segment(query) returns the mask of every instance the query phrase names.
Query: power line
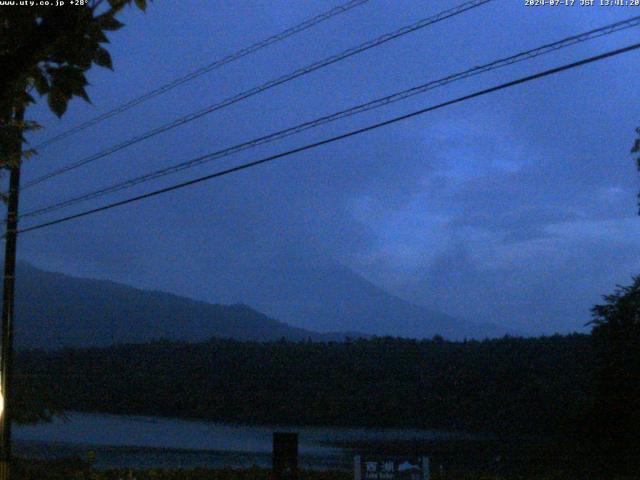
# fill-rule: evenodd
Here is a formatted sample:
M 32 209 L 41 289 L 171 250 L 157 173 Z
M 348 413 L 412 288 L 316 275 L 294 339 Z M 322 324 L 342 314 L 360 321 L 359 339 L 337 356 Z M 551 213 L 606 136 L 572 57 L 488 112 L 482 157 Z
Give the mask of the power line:
M 308 29 L 333 17 L 346 12 L 369 1 L 370 0 L 352 0 L 344 4 L 309 19 L 268 38 L 244 48 L 184 75 L 127 102 L 111 110 L 73 127 L 36 145 L 34 149 L 38 150 L 50 145 L 112 117 L 124 112 L 136 106 L 171 90 L 183 84 L 230 63 Z
M 164 168 L 94 191 L 51 205 L 35 209 L 22 214 L 19 218 L 35 217 L 90 200 L 168 175 L 172 174 L 251 148 L 290 136 L 315 127 L 390 104 L 445 85 L 493 70 L 527 60 L 583 42 L 597 38 L 640 25 L 640 16 L 637 16 L 554 42 L 454 74 L 362 104 L 285 129 L 202 156 L 168 167 Z
M 298 153 L 339 141 L 433 111 L 439 109 L 522 84 L 608 58 L 623 54 L 640 48 L 640 42 L 632 45 L 587 58 L 582 60 L 551 69 L 469 94 L 464 96 L 371 125 L 313 143 L 264 158 L 220 171 L 194 179 L 106 205 L 22 229 L 17 233 L 24 233 L 55 225 L 114 208 L 139 201 L 165 193 L 197 184 L 209 180 L 247 169 Z
M 198 111 L 194 112 L 97 153 L 43 175 L 25 184 L 22 188 L 23 190 L 107 156 L 149 138 L 185 124 L 262 92 L 348 58 L 395 39 L 483 5 L 494 0 L 472 0 L 417 22 L 381 36 L 302 68 L 235 95 Z

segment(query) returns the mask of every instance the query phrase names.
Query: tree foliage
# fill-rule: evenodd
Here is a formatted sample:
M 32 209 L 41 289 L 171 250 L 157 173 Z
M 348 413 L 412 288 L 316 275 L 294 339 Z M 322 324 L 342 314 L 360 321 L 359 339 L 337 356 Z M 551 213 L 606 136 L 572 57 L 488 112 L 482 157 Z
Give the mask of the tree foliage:
M 601 450 L 612 459 L 616 458 L 627 464 L 631 458 L 640 458 L 640 443 L 637 436 L 640 431 L 640 276 L 635 276 L 630 286 L 618 287 L 614 293 L 604 297 L 605 303 L 593 307 L 593 334 L 598 361 L 595 373 L 596 388 L 594 408 L 592 415 L 593 432 L 599 441 Z
M 631 150 L 631 153 L 635 155 L 638 154 L 638 155 L 635 159 L 637 171 L 640 172 L 640 128 L 637 128 L 636 131 L 637 135 L 638 135 Z M 640 193 L 638 193 L 638 204 L 640 208 L 640 194 Z M 639 210 L 639 215 L 640 213 L 640 209 Z
M 109 41 L 106 33 L 120 29 L 124 25 L 116 18 L 125 6 L 133 3 L 143 11 L 146 7 L 147 0 L 96 0 L 77 5 L 68 2 L 62 6 L 45 6 L 38 3 L 32 6 L 0 7 L 0 101 L 0 168 L 14 165 L 21 160 L 16 158 L 15 139 L 22 143 L 24 132 L 37 127 L 36 123 L 16 120 L 16 112 L 22 111 L 30 104 L 35 102 L 34 93 L 47 98 L 48 106 L 58 117 L 64 114 L 71 99 L 76 96 L 88 101 L 86 72 L 94 65 L 112 69 L 112 59 L 106 47 Z
M 49 353 L 33 351 L 20 354 L 15 364 L 21 376 L 20 391 L 37 379 L 63 409 L 200 418 L 228 422 L 275 424 L 355 425 L 375 427 L 415 427 L 483 431 L 556 433 L 585 409 L 593 358 L 590 337 L 583 335 L 530 339 L 506 338 L 498 340 L 457 342 L 387 338 L 324 343 L 284 341 L 265 343 L 217 339 L 197 344 L 162 341 L 145 344 L 86 349 L 67 349 Z

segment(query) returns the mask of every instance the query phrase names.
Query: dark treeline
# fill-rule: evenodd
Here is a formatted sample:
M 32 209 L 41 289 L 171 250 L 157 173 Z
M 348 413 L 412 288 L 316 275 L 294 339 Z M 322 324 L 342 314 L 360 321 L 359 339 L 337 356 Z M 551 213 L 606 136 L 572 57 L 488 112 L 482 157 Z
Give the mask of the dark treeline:
M 16 386 L 22 402 L 34 397 L 33 391 L 45 392 L 49 402 L 53 399 L 57 408 L 72 410 L 185 417 L 231 422 L 258 423 L 413 427 L 511 433 L 559 433 L 574 423 L 590 408 L 593 370 L 595 365 L 592 336 L 574 334 L 531 339 L 509 338 L 482 341 L 450 342 L 439 339 L 421 341 L 391 338 L 362 339 L 342 343 L 280 342 L 265 343 L 215 339 L 204 343 L 193 344 L 159 341 L 154 343 L 85 349 L 66 349 L 48 353 L 40 351 L 20 352 L 16 362 L 19 378 Z

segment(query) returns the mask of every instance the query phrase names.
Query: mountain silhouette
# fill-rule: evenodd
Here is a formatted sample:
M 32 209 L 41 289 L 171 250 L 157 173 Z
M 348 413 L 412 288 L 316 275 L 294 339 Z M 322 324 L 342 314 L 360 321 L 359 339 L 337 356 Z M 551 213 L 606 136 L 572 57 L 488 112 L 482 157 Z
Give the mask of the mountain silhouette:
M 283 338 L 290 340 L 341 341 L 346 337 L 385 335 L 418 338 L 429 338 L 438 335 L 451 339 L 497 337 L 513 332 L 492 324 L 477 324 L 411 303 L 384 291 L 343 266 L 322 267 L 291 264 L 285 268 L 257 270 L 236 285 L 227 285 L 237 299 L 232 305 L 213 304 L 159 291 L 143 290 L 111 281 L 81 278 L 42 270 L 19 261 L 16 279 L 16 345 L 20 348 L 35 348 L 50 349 L 64 347 L 103 346 L 120 343 L 140 343 L 162 338 L 191 342 L 203 341 L 215 337 L 243 340 L 271 341 Z
M 342 340 L 348 334 L 340 333 L 323 334 L 293 327 L 269 317 L 245 305 L 227 305 L 211 304 L 163 292 L 142 290 L 110 281 L 79 278 L 63 274 L 44 271 L 20 261 L 17 267 L 15 310 L 16 345 L 20 348 L 38 348 L 47 349 L 84 346 L 103 346 L 120 343 L 139 343 L 162 338 L 192 342 L 203 341 L 213 337 L 266 341 L 284 338 L 291 340 Z
M 518 333 L 501 326 L 489 323 L 477 323 L 409 302 L 384 290 L 342 265 L 328 265 L 290 261 L 274 261 L 272 265 L 261 266 L 234 276 L 232 271 L 222 283 L 211 279 L 214 298 L 221 298 L 230 303 L 240 302 L 296 327 L 322 332 L 343 331 L 354 331 L 381 336 L 385 335 L 418 338 L 430 338 L 437 334 L 449 339 L 498 337 Z

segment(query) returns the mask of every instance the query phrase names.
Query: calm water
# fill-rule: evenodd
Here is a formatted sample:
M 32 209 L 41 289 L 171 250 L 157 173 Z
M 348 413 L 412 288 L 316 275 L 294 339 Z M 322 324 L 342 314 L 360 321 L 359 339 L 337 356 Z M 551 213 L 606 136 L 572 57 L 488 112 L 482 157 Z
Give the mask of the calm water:
M 303 467 L 316 469 L 339 468 L 350 469 L 353 453 L 339 448 L 330 447 L 330 443 L 354 440 L 386 441 L 461 437 L 461 435 L 433 431 L 397 429 L 378 430 L 346 428 L 318 428 L 287 426 L 258 427 L 151 417 L 76 413 L 67 413 L 67 420 L 57 419 L 53 423 L 13 427 L 17 455 L 48 458 L 76 456 L 86 459 L 89 451 L 95 452 L 95 463 L 98 468 L 141 468 L 248 467 L 254 465 L 270 468 L 273 431 L 294 431 L 299 433 L 300 462 Z

